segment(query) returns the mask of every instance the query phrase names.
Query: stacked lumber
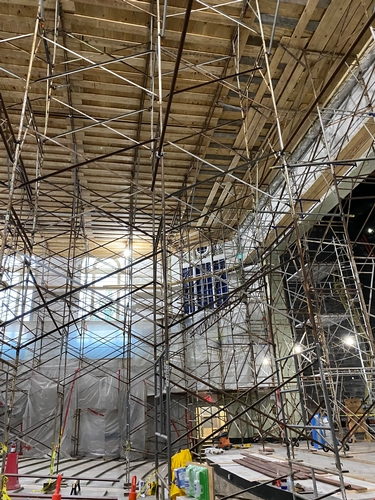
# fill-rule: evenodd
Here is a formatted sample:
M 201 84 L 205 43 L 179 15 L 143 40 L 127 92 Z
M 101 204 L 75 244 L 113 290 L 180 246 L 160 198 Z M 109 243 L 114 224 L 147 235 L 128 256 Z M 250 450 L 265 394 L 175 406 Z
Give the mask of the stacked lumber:
M 288 464 L 284 462 L 276 461 L 272 461 L 249 455 L 247 455 L 240 459 L 235 459 L 234 462 L 244 466 L 268 476 L 273 477 L 286 476 L 290 474 L 290 468 Z M 307 471 L 302 471 L 300 467 L 293 466 L 294 477 L 296 481 L 297 480 L 309 479 L 309 475 Z
M 274 478 L 282 477 L 290 475 L 291 471 L 289 464 L 285 462 L 270 460 L 248 453 L 244 453 L 242 458 L 233 460 L 234 462 L 250 469 L 261 473 L 269 477 Z M 299 480 L 312 479 L 312 473 L 310 467 L 300 464 L 291 464 L 292 466 L 294 480 Z M 323 476 L 328 473 L 325 469 L 319 469 L 314 467 L 315 476 L 318 476 L 317 480 L 333 486 L 340 487 L 340 481 L 333 478 Z M 344 483 L 345 489 L 359 491 L 366 491 L 368 488 L 355 484 L 351 481 L 350 483 L 346 482 Z

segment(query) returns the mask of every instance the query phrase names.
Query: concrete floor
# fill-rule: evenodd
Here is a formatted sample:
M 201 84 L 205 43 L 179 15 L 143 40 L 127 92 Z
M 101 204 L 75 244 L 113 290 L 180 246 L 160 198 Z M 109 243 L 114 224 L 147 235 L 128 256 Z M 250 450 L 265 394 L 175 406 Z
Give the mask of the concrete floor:
M 65 459 L 60 462 L 60 471 L 67 477 L 85 478 L 81 482 L 81 497 L 95 498 L 102 497 L 115 497 L 120 500 L 128 498 L 127 489 L 123 489 L 126 478 L 126 465 L 124 461 L 116 460 L 90 459 L 71 460 Z M 346 471 L 344 475 L 347 482 L 353 482 L 366 488 L 364 492 L 347 491 L 347 500 L 373 500 L 375 496 L 375 443 L 365 442 L 359 442 L 350 444 L 350 450 L 341 456 L 342 468 Z M 257 444 L 246 450 L 239 450 L 231 449 L 219 455 L 208 455 L 209 460 L 217 464 L 229 474 L 234 474 L 250 482 L 265 482 L 271 479 L 267 476 L 234 463 L 233 459 L 242 457 L 242 453 L 248 452 L 270 460 L 286 460 L 286 448 L 281 445 L 272 445 L 275 451 L 270 455 L 261 455 L 261 445 Z M 19 459 L 19 473 L 26 476 L 20 478 L 22 491 L 9 492 L 12 499 L 23 498 L 49 498 L 41 491 L 43 484 L 46 480 L 41 476 L 48 476 L 50 463 L 48 459 Z M 335 470 L 334 456 L 332 452 L 312 451 L 308 449 L 306 443 L 301 443 L 299 448 L 295 448 L 295 459 L 303 464 L 331 470 Z M 146 481 L 154 469 L 152 461 L 139 462 L 132 462 L 130 476 L 134 475 Z M 318 496 L 327 495 L 334 490 L 334 486 L 318 482 Z M 74 479 L 66 479 L 66 485 L 61 492 L 63 496 L 69 496 Z M 308 490 L 312 490 L 312 480 L 299 481 Z M 341 493 L 329 496 L 335 499 L 342 498 Z M 304 494 L 303 498 L 312 498 L 312 494 Z M 97 481 L 100 479 L 109 479 L 105 482 Z M 217 493 L 225 494 L 224 490 Z M 30 475 L 36 477 L 24 477 Z
M 127 482 L 126 471 L 126 462 L 119 460 L 87 459 L 73 460 L 65 459 L 60 462 L 59 472 L 65 477 L 70 479 L 63 480 L 65 484 L 61 490 L 62 497 L 70 495 L 75 478 L 85 478 L 80 481 L 81 491 L 77 497 L 86 497 L 90 498 L 107 497 L 115 497 L 121 500 L 128 498 L 128 489 L 124 487 L 124 482 Z M 34 499 L 39 498 L 44 499 L 49 497 L 41 491 L 43 484 L 48 481 L 41 476 L 48 476 L 50 464 L 49 460 L 45 459 L 21 459 L 19 461 L 19 473 L 25 476 L 19 478 L 21 489 L 13 491 L 8 491 L 12 499 L 21 498 L 27 498 Z M 154 465 L 152 461 L 131 462 L 131 466 L 130 477 L 136 475 L 138 479 L 147 479 L 154 470 Z M 107 481 L 99 481 L 98 478 L 109 480 Z M 75 498 L 75 494 L 69 498 Z M 37 476 L 35 477 L 25 477 L 27 476 Z
M 366 491 L 361 492 L 346 490 L 348 500 L 373 500 L 375 496 L 375 442 L 358 442 L 350 444 L 350 451 L 340 454 L 340 460 L 344 474 L 345 482 L 364 487 Z M 208 455 L 209 460 L 217 464 L 229 474 L 236 475 L 250 482 L 262 482 L 269 481 L 270 477 L 242 466 L 233 462 L 234 458 L 240 458 L 242 453 L 248 452 L 264 459 L 286 461 L 286 446 L 271 444 L 275 451 L 270 455 L 261 454 L 262 447 L 258 444 L 247 450 L 229 450 L 220 455 Z M 336 470 L 333 452 L 313 451 L 308 449 L 306 443 L 301 443 L 299 447 L 294 449 L 295 453 L 294 459 L 304 465 L 322 468 L 332 471 Z M 335 487 L 318 481 L 317 485 L 319 496 L 327 495 L 335 489 Z M 297 481 L 304 486 L 307 491 L 313 491 L 312 480 Z M 330 498 L 342 498 L 341 493 L 330 495 Z M 326 474 L 326 477 L 338 479 L 337 475 Z M 302 494 L 304 498 L 312 498 L 313 495 Z

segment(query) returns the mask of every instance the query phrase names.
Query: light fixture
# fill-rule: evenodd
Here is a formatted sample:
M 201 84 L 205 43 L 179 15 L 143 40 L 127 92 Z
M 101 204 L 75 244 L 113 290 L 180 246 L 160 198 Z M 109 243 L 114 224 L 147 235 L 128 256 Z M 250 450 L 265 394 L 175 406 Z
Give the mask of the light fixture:
M 269 365 L 271 364 L 271 360 L 267 357 L 266 356 L 263 360 L 262 364 L 265 365 Z
M 354 345 L 354 338 L 353 336 L 350 336 L 346 337 L 343 341 L 345 344 L 350 346 Z
M 302 352 L 303 351 L 303 347 L 299 344 L 296 344 L 293 349 L 293 352 L 296 354 L 298 354 Z
M 123 252 L 123 256 L 126 258 L 129 258 L 131 255 L 131 249 L 128 247 L 126 247 Z
M 374 232 L 374 229 L 370 227 L 367 229 L 367 231 L 370 235 L 371 234 Z

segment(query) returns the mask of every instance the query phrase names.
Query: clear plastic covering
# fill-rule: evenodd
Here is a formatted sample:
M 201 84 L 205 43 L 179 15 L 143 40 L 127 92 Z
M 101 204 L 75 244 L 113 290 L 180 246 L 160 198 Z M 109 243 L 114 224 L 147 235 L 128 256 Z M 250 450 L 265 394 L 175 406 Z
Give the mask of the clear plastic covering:
M 77 367 L 74 371 L 70 365 L 68 381 L 64 386 L 58 386 L 51 367 L 44 370 L 49 374 L 34 372 L 28 381 L 27 394 L 16 412 L 24 414 L 22 425 L 26 432 L 22 439 L 24 455 L 30 457 L 41 457 L 50 456 L 53 445 L 58 446 L 60 433 L 62 430 L 62 438 L 59 450 L 60 458 L 75 454 L 82 456 L 103 456 L 110 457 L 125 456 L 127 450 L 134 448 L 138 450 L 145 450 L 145 432 L 137 432 L 145 423 L 146 384 L 142 378 L 131 387 L 130 397 L 127 396 L 125 370 L 119 369 L 111 374 L 100 377 L 81 372 Z M 63 404 L 56 395 L 63 394 Z
M 78 453 L 81 455 L 92 456 L 118 456 L 120 435 L 118 419 L 118 378 L 116 375 L 99 378 L 86 374 L 77 378 L 74 392 L 75 398 L 75 405 L 79 412 L 79 430 Z
M 71 433 L 71 410 L 67 408 L 64 416 L 64 408 L 61 408 L 61 403 L 57 397 L 57 383 L 40 373 L 34 372 L 31 377 L 30 381 L 23 423 L 26 434 L 24 438 L 26 442 L 22 452 L 27 456 L 45 456 L 50 454 L 53 445 L 58 446 L 59 427 L 65 423 L 64 433 L 60 448 L 60 456 L 67 456 L 70 452 L 70 438 L 66 439 Z M 65 418 L 55 419 L 56 413 Z M 64 398 L 66 403 L 69 396 L 67 391 Z
M 80 412 L 80 426 L 79 449 L 80 455 L 93 456 L 110 456 L 114 457 L 119 456 L 120 433 L 119 429 L 118 414 L 118 410 L 113 410 L 86 408 Z
M 144 380 L 140 380 L 137 384 L 132 384 L 129 391 L 125 384 L 121 383 L 119 394 L 119 422 L 121 431 L 120 444 L 120 455 L 122 458 L 135 459 L 140 458 L 146 451 L 146 408 L 145 403 L 147 395 L 147 388 Z

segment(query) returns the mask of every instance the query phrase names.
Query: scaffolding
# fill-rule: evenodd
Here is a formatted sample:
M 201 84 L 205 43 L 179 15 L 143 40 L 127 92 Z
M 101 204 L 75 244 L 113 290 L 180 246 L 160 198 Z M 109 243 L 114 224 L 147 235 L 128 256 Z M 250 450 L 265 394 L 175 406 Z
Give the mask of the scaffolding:
M 133 459 L 154 459 L 159 481 L 171 482 L 170 467 L 164 475 L 160 468 L 179 448 L 188 447 L 198 458 L 217 432 L 228 430 L 233 442 L 286 441 L 290 463 L 296 441 L 314 442 L 312 420 L 318 413 L 338 436 L 325 446 L 334 451 L 345 500 L 339 455 L 351 438 L 373 439 L 371 424 L 375 402 L 374 376 L 373 299 L 375 287 L 373 205 L 360 209 L 357 201 L 371 199 L 375 167 L 373 46 L 369 28 L 374 19 L 372 2 L 345 2 L 345 21 L 334 18 L 339 32 L 324 47 L 318 28 L 310 49 L 300 44 L 319 2 L 312 1 L 301 7 L 300 19 L 284 34 L 288 6 L 273 5 L 272 16 L 259 1 L 186 1 L 183 8 L 175 2 L 122 2 L 131 38 L 116 32 L 117 12 L 95 0 L 95 27 L 103 21 L 103 32 L 86 33 L 82 18 L 90 18 L 89 2 L 43 2 L 29 8 L 26 26 L 11 34 L 3 25 L 1 43 L 10 54 L 27 61 L 26 75 L 6 59 L 0 63 L 6 80 L 0 101 L 0 130 L 2 141 L 1 213 L 4 220 L 0 250 L 1 271 L 0 422 L 1 443 L 16 441 L 24 457 L 50 456 L 52 474 L 59 469 L 59 461 L 67 456 L 120 457 L 126 461 L 128 481 Z M 216 28 L 217 44 L 206 39 L 207 48 L 197 53 L 190 29 L 200 15 L 205 23 L 211 17 L 225 33 L 228 49 Z M 214 84 L 216 89 L 204 119 L 196 111 L 207 104 L 196 90 Z M 323 12 L 315 12 L 324 27 L 337 5 L 335 1 Z M 12 95 L 7 87 L 20 80 L 25 91 Z M 361 400 L 361 413 L 351 410 L 345 400 Z M 293 103 L 283 88 L 293 78 Z M 106 101 L 94 116 L 92 111 L 102 98 Z M 333 52 L 338 43 L 340 58 Z

